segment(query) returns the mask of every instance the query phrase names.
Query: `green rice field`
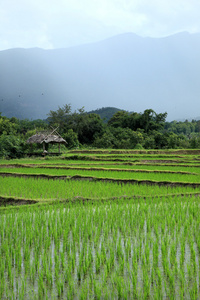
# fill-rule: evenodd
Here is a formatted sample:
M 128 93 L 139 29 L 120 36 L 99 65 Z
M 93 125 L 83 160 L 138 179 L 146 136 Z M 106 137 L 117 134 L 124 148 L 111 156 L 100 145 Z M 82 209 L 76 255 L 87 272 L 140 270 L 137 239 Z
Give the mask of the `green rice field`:
M 118 153 L 101 153 L 89 151 L 70 152 L 59 158 L 29 158 L 17 160 L 0 160 L 0 299 L 146 299 L 200 299 L 200 173 L 199 169 L 200 151 L 183 151 L 143 153 L 122 151 Z M 173 159 L 175 166 L 169 165 Z

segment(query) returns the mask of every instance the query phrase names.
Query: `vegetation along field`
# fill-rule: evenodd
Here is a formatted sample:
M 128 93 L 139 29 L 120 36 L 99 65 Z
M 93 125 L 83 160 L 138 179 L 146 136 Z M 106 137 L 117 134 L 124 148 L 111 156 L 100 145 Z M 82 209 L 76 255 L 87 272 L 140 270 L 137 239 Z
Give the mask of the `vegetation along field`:
M 0 159 L 0 299 L 200 299 L 200 267 L 199 263 L 200 253 L 200 150 L 152 151 L 102 151 L 71 151 L 59 157 L 28 158 L 7 160 Z

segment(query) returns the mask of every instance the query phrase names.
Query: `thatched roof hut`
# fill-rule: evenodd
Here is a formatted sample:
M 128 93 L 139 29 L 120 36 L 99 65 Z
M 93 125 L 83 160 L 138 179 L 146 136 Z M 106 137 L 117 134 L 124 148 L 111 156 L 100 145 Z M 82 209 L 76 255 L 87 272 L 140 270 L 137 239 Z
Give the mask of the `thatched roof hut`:
M 38 144 L 43 144 L 43 151 L 45 151 L 45 144 L 59 144 L 59 153 L 60 151 L 60 144 L 65 144 L 67 143 L 58 133 L 58 135 L 53 133 L 57 130 L 55 130 L 51 132 L 41 132 L 30 137 L 26 142 L 29 144 L 37 143 Z
M 45 144 L 52 143 L 60 143 L 65 144 L 66 142 L 62 137 L 55 135 L 47 135 L 43 134 L 39 133 L 41 134 L 36 134 L 30 137 L 27 141 L 28 144 L 35 143 L 40 143 L 38 144 L 47 143 Z

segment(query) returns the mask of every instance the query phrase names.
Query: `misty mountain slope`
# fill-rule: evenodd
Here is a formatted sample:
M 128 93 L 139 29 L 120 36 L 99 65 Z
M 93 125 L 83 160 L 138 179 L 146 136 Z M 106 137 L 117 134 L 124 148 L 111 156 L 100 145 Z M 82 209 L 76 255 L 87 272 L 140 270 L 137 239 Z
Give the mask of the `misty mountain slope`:
M 196 117 L 200 108 L 200 88 L 199 84 L 200 74 L 200 34 L 194 34 L 182 33 L 164 38 L 144 38 L 131 33 L 119 35 L 97 43 L 64 49 L 48 50 L 36 49 L 13 49 L 0 52 L 0 109 L 5 115 L 10 116 L 34 118 L 45 118 L 50 109 L 54 109 L 67 103 L 71 103 L 73 109 L 85 106 L 85 110 L 93 110 L 100 107 L 118 107 L 125 110 L 141 112 L 148 108 L 152 108 L 157 112 L 167 112 L 170 120 L 183 118 Z

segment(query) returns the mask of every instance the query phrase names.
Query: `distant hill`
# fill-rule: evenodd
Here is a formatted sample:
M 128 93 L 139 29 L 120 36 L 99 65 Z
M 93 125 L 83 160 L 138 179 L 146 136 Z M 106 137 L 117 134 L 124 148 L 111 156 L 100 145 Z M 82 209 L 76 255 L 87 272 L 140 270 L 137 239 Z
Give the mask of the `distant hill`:
M 87 112 L 90 113 L 94 113 L 99 115 L 104 122 L 108 122 L 116 112 L 120 111 L 122 110 L 117 108 L 111 107 L 105 107 L 101 108 Z
M 56 110 L 60 106 L 71 103 L 73 110 L 84 106 L 87 111 L 93 110 L 97 107 L 119 107 L 129 111 L 142 112 L 146 109 L 151 108 L 157 112 L 168 112 L 168 120 L 195 118 L 200 110 L 200 34 L 179 33 L 165 38 L 143 38 L 131 33 L 127 33 L 96 43 L 63 49 L 45 50 L 36 48 L 30 49 L 13 49 L 0 51 L 0 112 L 9 117 L 13 116 L 32 119 L 45 118 L 49 110 Z

